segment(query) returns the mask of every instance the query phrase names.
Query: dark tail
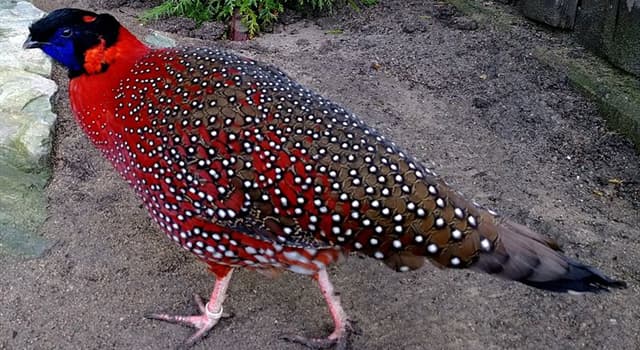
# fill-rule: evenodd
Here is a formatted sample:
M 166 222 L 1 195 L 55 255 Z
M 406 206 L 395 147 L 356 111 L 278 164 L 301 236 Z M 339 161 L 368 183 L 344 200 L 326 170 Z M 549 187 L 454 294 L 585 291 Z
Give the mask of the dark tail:
M 478 259 L 471 267 L 472 269 L 496 275 L 506 279 L 518 281 L 537 288 L 557 292 L 597 292 L 606 291 L 610 288 L 625 288 L 627 283 L 609 278 L 596 269 L 564 256 L 554 242 L 521 225 L 506 220 L 497 224 L 497 240 L 494 244 L 494 248 L 489 252 L 481 253 Z

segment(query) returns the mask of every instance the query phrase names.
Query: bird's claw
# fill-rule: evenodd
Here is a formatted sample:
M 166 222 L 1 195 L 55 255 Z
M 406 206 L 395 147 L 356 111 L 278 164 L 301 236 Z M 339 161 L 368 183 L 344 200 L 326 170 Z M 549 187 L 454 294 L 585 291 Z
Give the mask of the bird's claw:
M 352 323 L 348 321 L 343 329 L 337 329 L 330 335 L 326 338 L 310 338 L 299 335 L 291 334 L 286 334 L 281 336 L 281 339 L 291 342 L 297 343 L 311 349 L 317 350 L 333 348 L 336 350 L 349 350 L 349 339 L 351 334 L 355 332 Z
M 348 350 L 348 337 L 343 337 L 335 339 L 325 338 L 309 338 L 298 335 L 283 335 L 281 338 L 284 340 L 300 344 L 308 348 L 316 350 L 327 349 L 334 347 L 337 350 Z
M 189 348 L 197 342 L 205 337 L 210 330 L 218 323 L 221 318 L 228 318 L 234 316 L 229 313 L 224 313 L 221 309 L 218 313 L 213 313 L 207 309 L 207 305 L 203 303 L 202 299 L 195 293 L 194 298 L 195 302 L 201 314 L 189 316 L 172 315 L 157 313 L 153 313 L 145 315 L 145 318 L 163 321 L 171 323 L 185 325 L 196 329 L 196 332 L 186 339 L 180 348 Z

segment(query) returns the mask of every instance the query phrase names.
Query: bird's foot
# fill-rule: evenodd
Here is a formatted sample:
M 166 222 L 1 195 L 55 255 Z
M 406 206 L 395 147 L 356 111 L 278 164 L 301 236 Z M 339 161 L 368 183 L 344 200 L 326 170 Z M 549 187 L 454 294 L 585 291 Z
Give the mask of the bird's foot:
M 218 323 L 221 318 L 227 318 L 233 315 L 223 312 L 222 306 L 216 313 L 208 309 L 208 304 L 204 304 L 201 298 L 195 293 L 194 298 L 201 315 L 185 316 L 172 315 L 156 313 L 145 315 L 146 318 L 164 321 L 171 323 L 185 325 L 196 329 L 196 332 L 192 335 L 182 344 L 182 348 L 188 348 L 206 336 L 209 331 Z
M 348 320 L 341 329 L 337 329 L 326 338 L 310 338 L 299 335 L 286 334 L 281 337 L 284 340 L 300 344 L 308 348 L 316 350 L 333 348 L 336 350 L 349 350 L 349 338 L 352 333 L 354 333 L 354 329 Z

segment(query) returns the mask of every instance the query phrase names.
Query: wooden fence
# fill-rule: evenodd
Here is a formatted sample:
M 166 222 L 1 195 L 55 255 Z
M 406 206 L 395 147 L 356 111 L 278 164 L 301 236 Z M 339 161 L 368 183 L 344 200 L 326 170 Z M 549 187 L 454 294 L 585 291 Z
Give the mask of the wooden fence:
M 624 70 L 640 77 L 640 0 L 520 0 L 518 5 L 526 17 L 545 23 L 551 26 L 574 31 L 581 43 L 606 58 L 615 65 Z

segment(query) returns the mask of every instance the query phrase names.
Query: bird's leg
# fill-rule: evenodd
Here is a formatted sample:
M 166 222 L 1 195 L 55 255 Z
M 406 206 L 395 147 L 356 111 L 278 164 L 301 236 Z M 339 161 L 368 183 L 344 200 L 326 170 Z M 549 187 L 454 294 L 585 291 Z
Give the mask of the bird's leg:
M 334 331 L 326 338 L 308 338 L 297 335 L 285 335 L 283 339 L 301 344 L 313 349 L 325 349 L 335 346 L 335 350 L 346 350 L 348 347 L 348 339 L 352 329 L 349 321 L 340 303 L 339 296 L 335 294 L 333 286 L 329 280 L 327 271 L 323 269 L 318 272 L 314 275 L 314 279 L 316 279 L 327 304 L 335 325 Z
M 201 298 L 197 295 L 194 296 L 197 306 L 201 313 L 200 315 L 186 316 L 180 316 L 154 313 L 144 316 L 147 318 L 165 321 L 170 323 L 183 324 L 195 328 L 196 332 L 185 341 L 184 345 L 188 347 L 204 337 L 218 322 L 221 318 L 229 316 L 223 313 L 223 304 L 233 269 L 229 268 L 215 268 L 216 278 L 214 288 L 210 298 L 207 304 L 203 304 Z

